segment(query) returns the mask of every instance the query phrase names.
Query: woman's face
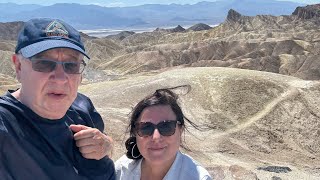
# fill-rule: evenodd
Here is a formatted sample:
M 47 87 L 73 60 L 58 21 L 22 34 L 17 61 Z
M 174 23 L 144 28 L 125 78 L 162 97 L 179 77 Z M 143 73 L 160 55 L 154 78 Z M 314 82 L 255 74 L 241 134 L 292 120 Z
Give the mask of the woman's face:
M 180 126 L 176 125 L 175 133 L 170 136 L 164 136 L 160 134 L 158 129 L 155 129 L 152 135 L 144 137 L 140 137 L 136 132 L 137 145 L 141 154 L 145 159 L 147 163 L 160 164 L 169 164 L 173 162 L 180 145 L 181 140 L 181 136 L 182 130 Z M 176 116 L 169 105 L 154 105 L 156 106 L 151 106 L 144 109 L 140 115 L 139 122 L 150 122 L 156 125 L 157 124 L 165 120 L 176 120 Z

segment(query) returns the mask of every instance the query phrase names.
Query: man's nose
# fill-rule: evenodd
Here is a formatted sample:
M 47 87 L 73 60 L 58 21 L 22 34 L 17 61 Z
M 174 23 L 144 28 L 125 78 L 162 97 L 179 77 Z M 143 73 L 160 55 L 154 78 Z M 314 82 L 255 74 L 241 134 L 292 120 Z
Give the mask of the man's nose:
M 54 70 L 54 75 L 56 80 L 62 81 L 66 81 L 67 77 L 67 74 L 65 72 L 62 64 L 57 64 Z

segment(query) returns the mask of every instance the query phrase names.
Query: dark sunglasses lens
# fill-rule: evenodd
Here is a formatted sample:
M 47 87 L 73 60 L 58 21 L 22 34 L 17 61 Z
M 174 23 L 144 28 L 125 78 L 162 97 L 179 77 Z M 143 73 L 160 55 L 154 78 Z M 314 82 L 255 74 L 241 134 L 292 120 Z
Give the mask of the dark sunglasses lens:
M 67 62 L 63 63 L 63 66 L 66 73 L 72 74 L 76 74 L 81 73 L 80 70 L 80 65 L 82 64 L 78 63 L 70 62 Z
M 175 133 L 176 125 L 177 122 L 175 121 L 163 121 L 165 122 L 160 122 L 157 126 L 157 127 L 159 131 L 162 136 L 170 136 L 174 134 Z
M 137 131 L 138 135 L 142 137 L 151 136 L 154 132 L 156 126 L 159 132 L 162 136 L 170 136 L 174 134 L 175 132 L 177 121 L 163 121 L 156 125 L 155 125 L 152 123 L 148 122 L 142 123 L 138 123 L 137 126 Z
M 138 130 L 137 132 L 139 136 L 143 137 L 147 136 L 151 136 L 153 133 L 155 128 L 153 124 L 149 122 L 145 122 L 147 123 L 140 123 L 138 126 Z
M 38 59 L 40 60 L 32 60 L 32 66 L 33 70 L 40 72 L 50 72 L 54 70 L 56 66 L 56 63 L 52 61 L 46 60 L 42 60 Z

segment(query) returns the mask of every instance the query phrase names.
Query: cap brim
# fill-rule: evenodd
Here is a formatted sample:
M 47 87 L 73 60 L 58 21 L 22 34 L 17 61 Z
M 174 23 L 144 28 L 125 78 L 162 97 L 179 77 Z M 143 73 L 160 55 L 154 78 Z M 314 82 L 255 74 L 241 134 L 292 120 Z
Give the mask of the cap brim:
M 29 58 L 37 54 L 50 49 L 57 48 L 68 48 L 73 49 L 80 52 L 81 53 L 89 59 L 91 58 L 85 53 L 83 49 L 82 49 L 78 46 L 72 43 L 65 40 L 44 40 L 46 41 L 42 41 L 35 43 L 34 43 L 19 50 L 24 57 Z

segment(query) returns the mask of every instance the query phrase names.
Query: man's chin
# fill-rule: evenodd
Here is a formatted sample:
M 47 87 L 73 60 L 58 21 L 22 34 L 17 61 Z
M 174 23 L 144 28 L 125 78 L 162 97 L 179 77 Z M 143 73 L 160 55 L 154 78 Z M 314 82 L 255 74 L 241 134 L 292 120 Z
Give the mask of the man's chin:
M 55 119 L 60 119 L 64 116 L 65 116 L 66 113 L 71 104 L 69 105 L 66 103 L 56 103 L 58 104 L 54 104 L 47 107 L 46 110 L 45 116 L 46 116 L 45 118 L 50 119 L 57 120 Z

